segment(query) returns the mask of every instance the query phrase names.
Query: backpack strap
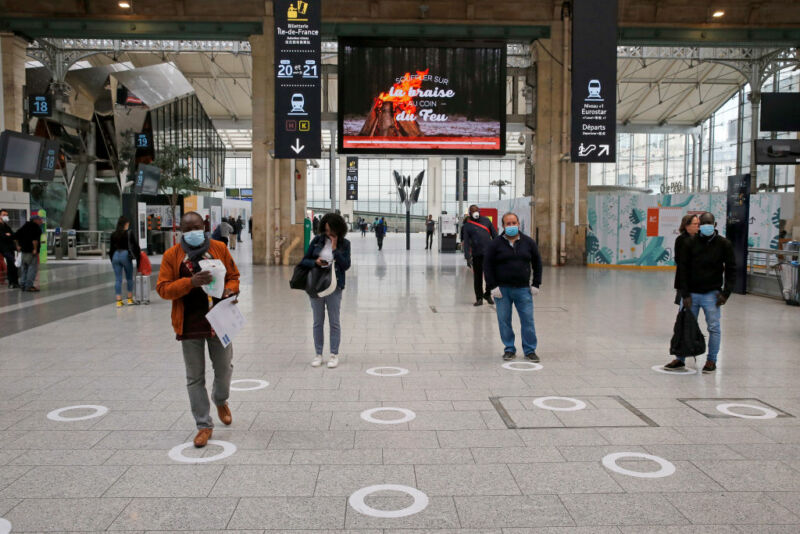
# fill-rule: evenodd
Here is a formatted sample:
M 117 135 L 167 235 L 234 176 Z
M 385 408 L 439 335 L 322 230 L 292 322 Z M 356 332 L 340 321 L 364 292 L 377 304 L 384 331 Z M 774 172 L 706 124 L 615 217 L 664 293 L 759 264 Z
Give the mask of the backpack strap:
M 491 231 L 485 226 L 479 223 L 469 220 L 470 221 L 466 221 L 470 224 L 472 224 L 481 228 L 491 235 Z

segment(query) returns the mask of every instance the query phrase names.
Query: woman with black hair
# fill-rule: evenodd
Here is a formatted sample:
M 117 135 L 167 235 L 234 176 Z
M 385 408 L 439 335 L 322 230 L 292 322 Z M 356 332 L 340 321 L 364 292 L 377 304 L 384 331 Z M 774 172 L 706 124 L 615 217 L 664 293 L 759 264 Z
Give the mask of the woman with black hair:
M 329 295 L 324 297 L 309 297 L 313 314 L 313 333 L 316 357 L 311 362 L 312 367 L 320 367 L 323 362 L 324 330 L 325 312 L 326 306 L 330 325 L 330 347 L 331 357 L 326 366 L 332 369 L 338 367 L 338 355 L 341 336 L 340 317 L 340 309 L 342 294 L 345 284 L 345 271 L 349 269 L 351 264 L 350 251 L 350 242 L 344 237 L 347 232 L 347 225 L 344 219 L 338 214 L 328 213 L 319 222 L 319 234 L 311 242 L 301 264 L 310 269 L 315 267 L 328 268 L 332 265 L 335 270 L 337 289 Z
M 116 306 L 119 308 L 123 306 L 122 295 L 122 276 L 124 271 L 127 284 L 127 304 L 132 305 L 134 302 L 132 297 L 133 285 L 133 259 L 138 260 L 141 253 L 137 240 L 133 236 L 129 229 L 130 221 L 122 215 L 118 220 L 115 231 L 111 234 L 109 255 L 110 255 L 115 275 Z
M 695 214 L 687 214 L 682 218 L 679 230 L 679 234 L 675 241 L 673 254 L 676 267 L 674 283 L 674 288 L 677 292 L 678 286 L 680 264 L 680 260 L 687 244 L 698 233 L 699 227 L 699 217 Z M 675 304 L 680 304 L 681 300 L 680 295 L 676 293 Z

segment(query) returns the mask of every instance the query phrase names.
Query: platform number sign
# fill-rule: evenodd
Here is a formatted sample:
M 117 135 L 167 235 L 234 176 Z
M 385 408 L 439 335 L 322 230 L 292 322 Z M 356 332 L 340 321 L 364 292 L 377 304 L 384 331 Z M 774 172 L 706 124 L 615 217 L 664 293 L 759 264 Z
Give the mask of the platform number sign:
M 41 155 L 40 167 L 38 179 L 42 181 L 54 181 L 55 171 L 58 161 L 60 146 L 59 142 L 54 140 L 47 140 Z
M 48 117 L 52 116 L 52 103 L 49 95 L 29 95 L 28 107 L 30 116 L 37 117 Z

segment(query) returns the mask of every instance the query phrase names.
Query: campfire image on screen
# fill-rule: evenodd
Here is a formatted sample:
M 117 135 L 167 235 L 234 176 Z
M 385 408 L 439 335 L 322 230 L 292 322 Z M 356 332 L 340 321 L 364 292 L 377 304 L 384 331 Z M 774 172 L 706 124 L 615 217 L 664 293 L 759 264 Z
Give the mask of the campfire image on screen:
M 399 82 L 394 84 L 389 93 L 381 92 L 374 100 L 370 112 L 358 134 L 359 136 L 376 137 L 420 137 L 424 136 L 416 119 L 410 120 L 398 120 L 398 118 L 415 117 L 417 109 L 410 90 L 418 91 L 421 89 L 423 78 L 430 71 L 426 70 L 417 72 L 416 78 L 407 72 Z

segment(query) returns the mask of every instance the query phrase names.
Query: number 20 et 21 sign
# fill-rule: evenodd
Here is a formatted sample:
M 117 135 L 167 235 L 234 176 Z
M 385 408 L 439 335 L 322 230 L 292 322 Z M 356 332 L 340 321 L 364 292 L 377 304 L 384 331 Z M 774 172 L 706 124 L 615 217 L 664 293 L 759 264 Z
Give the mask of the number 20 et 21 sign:
M 321 152 L 321 0 L 274 0 L 275 29 L 275 148 L 275 158 L 297 159 L 320 158 Z

